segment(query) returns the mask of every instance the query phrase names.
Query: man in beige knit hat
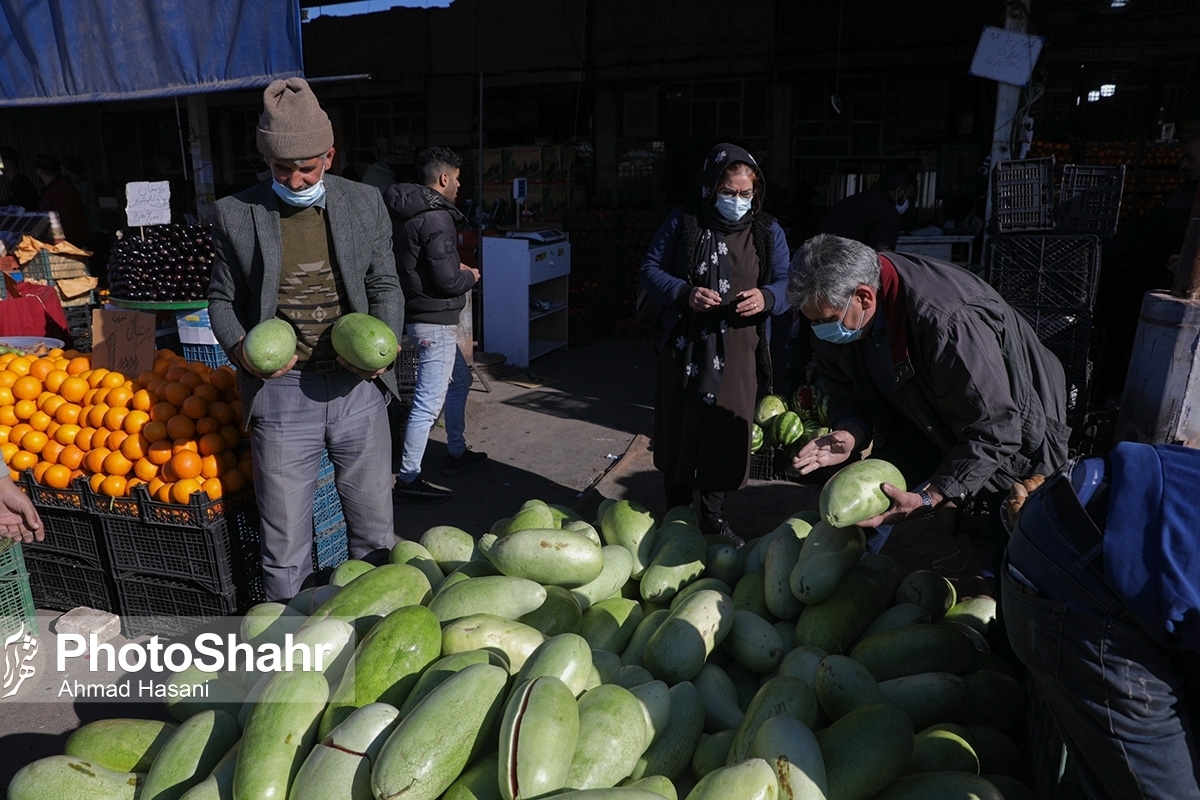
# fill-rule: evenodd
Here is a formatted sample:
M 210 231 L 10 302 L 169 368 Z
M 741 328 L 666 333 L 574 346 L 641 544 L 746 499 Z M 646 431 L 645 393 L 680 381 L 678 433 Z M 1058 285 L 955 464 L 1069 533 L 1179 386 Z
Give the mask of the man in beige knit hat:
M 394 544 L 391 445 L 386 403 L 399 393 L 393 370 L 365 373 L 344 362 L 333 350 L 329 331 L 338 317 L 353 312 L 368 313 L 386 322 L 399 338 L 403 330 L 403 299 L 394 265 L 389 218 L 380 193 L 373 187 L 328 174 L 334 155 L 332 123 L 303 78 L 273 81 L 265 90 L 256 139 L 272 179 L 216 203 L 213 233 L 216 253 L 209 293 L 209 312 L 215 335 L 236 367 L 251 438 L 256 498 L 260 510 L 264 590 L 268 601 L 288 600 L 312 581 L 312 508 L 322 450 L 327 450 L 334 465 L 352 558 L 365 558 Z M 280 371 L 266 375 L 252 368 L 242 355 L 242 340 L 252 326 L 274 317 L 291 323 L 297 336 L 296 356 Z

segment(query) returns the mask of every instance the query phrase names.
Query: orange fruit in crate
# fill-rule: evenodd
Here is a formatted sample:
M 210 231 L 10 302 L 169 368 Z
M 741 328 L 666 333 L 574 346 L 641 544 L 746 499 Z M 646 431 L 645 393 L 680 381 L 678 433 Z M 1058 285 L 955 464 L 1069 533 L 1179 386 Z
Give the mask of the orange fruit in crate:
M 166 483 L 162 478 L 157 476 L 151 479 L 147 482 L 147 491 L 152 498 L 155 497 L 160 488 Z
M 76 444 L 68 444 L 63 449 L 58 458 L 58 463 L 73 471 L 81 467 L 85 454 Z
M 140 433 L 127 434 L 120 446 L 122 454 L 132 461 L 136 461 L 143 458 L 147 455 L 150 442 Z
M 236 451 L 228 449 L 219 455 L 222 460 L 224 470 L 236 470 L 239 462 L 239 457 Z
M 214 386 L 206 382 L 198 386 L 193 388 L 193 395 L 202 398 L 205 402 L 210 404 L 219 401 L 221 397 L 221 392 Z
M 194 493 L 202 490 L 201 482 L 194 479 L 181 479 L 173 484 L 170 494 L 172 501 L 182 504 L 187 504 Z
M 203 481 L 201 487 L 210 500 L 214 501 L 220 499 L 223 495 L 223 488 L 221 482 L 218 478 L 210 478 Z
M 43 390 L 42 383 L 39 378 L 29 375 L 23 375 L 16 380 L 11 387 L 12 395 L 18 400 L 33 400 L 37 399 Z
M 77 404 L 68 401 L 59 406 L 54 415 L 56 421 L 62 424 L 75 423 L 79 422 L 82 411 L 82 407 Z
M 200 477 L 207 479 L 214 478 L 219 478 L 224 471 L 224 462 L 219 455 L 213 454 L 202 456 L 202 461 Z
M 223 436 L 219 433 L 207 433 L 200 438 L 198 442 L 198 447 L 199 453 L 206 456 L 221 453 L 227 449 L 227 445 Z
M 47 431 L 53 419 L 43 411 L 38 410 L 31 415 L 28 421 L 31 427 L 40 431 Z
M 153 406 L 149 413 L 152 421 L 165 423 L 172 417 L 178 413 L 178 408 L 170 403 L 165 401 L 160 401 Z
M 20 375 L 6 368 L 4 369 L 0 369 L 0 386 L 7 387 L 11 387 L 20 376 Z
M 35 360 L 30 366 L 29 374 L 41 381 L 55 368 L 55 363 L 53 359 L 42 357 Z
M 15 454 L 21 450 L 15 442 L 8 442 L 0 443 L 0 454 L 3 458 L 4 463 L 7 465 Z
M 109 371 L 105 368 L 95 368 L 80 374 L 85 379 L 90 388 L 100 388 L 101 383 Z
M 236 448 L 241 440 L 241 433 L 234 427 L 227 425 L 222 427 L 220 433 L 225 441 L 227 448 L 232 449 Z
M 211 372 L 208 377 L 209 383 L 222 392 L 228 392 L 234 389 L 236 385 L 236 374 L 230 366 L 226 365 L 222 365 Z
M 121 387 L 128 381 L 122 373 L 110 371 L 101 378 L 100 386 L 108 388 L 114 388 Z
M 11 430 L 11 426 L 7 425 L 0 424 L 0 445 L 9 441 L 9 434 Z
M 148 423 L 142 428 L 141 432 L 149 441 L 153 442 L 167 439 L 166 423 L 161 421 L 155 422 L 153 421 Z
M 208 434 L 219 433 L 221 426 L 215 419 L 210 416 L 204 416 L 196 421 L 196 437 L 202 437 Z
M 167 503 L 172 502 L 172 490 L 175 482 L 167 482 L 162 484 L 154 494 L 154 499 L 160 502 Z
M 118 450 L 114 451 L 110 451 L 103 461 L 103 472 L 111 476 L 124 476 L 130 473 L 133 469 L 133 463 L 122 453 Z
M 147 450 L 147 458 L 154 464 L 160 466 L 168 463 L 173 456 L 172 443 L 167 438 L 151 442 Z
M 9 436 L 11 441 L 19 445 L 21 438 L 27 433 L 35 429 L 27 422 L 19 422 L 11 427 Z
M 110 406 L 104 416 L 104 426 L 114 431 L 119 430 L 123 430 L 123 423 L 125 418 L 129 412 L 127 408 L 116 406 Z
M 90 450 L 92 446 L 92 441 L 96 432 L 95 428 L 88 426 L 83 426 L 76 435 L 74 443 L 84 451 Z
M 195 439 L 181 438 L 174 440 L 172 447 L 172 455 L 177 454 L 183 451 L 189 451 L 193 453 L 199 453 L 199 448 L 198 443 Z
M 90 487 L 93 492 L 100 493 L 100 488 L 104 480 L 108 476 L 98 473 L 89 476 L 88 481 Z
M 102 403 L 107 404 L 107 397 L 111 389 L 104 387 L 90 389 L 84 398 L 83 403 L 86 405 L 91 404 L 93 405 Z
M 57 413 L 57 409 L 68 402 L 59 395 L 50 393 L 43 393 L 45 399 L 38 400 L 39 409 L 52 417 Z
M 227 403 L 219 401 L 209 404 L 208 415 L 221 425 L 229 425 L 234 423 L 234 412 L 232 407 Z
M 198 453 L 187 450 L 182 450 L 174 454 L 170 462 L 171 469 L 179 479 L 193 479 L 200 476 L 202 467 L 202 458 Z
M 102 403 L 97 405 L 93 405 L 88 411 L 88 421 L 91 426 L 96 428 L 105 427 L 104 423 L 105 417 L 109 410 L 109 406 Z
M 114 497 L 121 497 L 125 496 L 127 482 L 125 477 L 120 475 L 109 475 L 101 482 L 99 492 L 105 496 Z
M 23 435 L 19 443 L 21 448 L 31 453 L 40 454 L 42 450 L 49 440 L 45 433 L 36 429 L 28 432 Z
M 144 457 L 137 460 L 134 465 L 134 474 L 144 481 L 149 481 L 159 476 L 159 467 L 152 462 L 147 458 Z
M 130 435 L 121 430 L 116 430 L 108 433 L 105 439 L 105 445 L 111 450 L 115 451 L 119 450 L 125 440 Z
M 16 425 L 19 421 L 16 415 L 14 406 L 10 405 L 0 406 L 0 424 L 10 425 Z
M 178 414 L 168 419 L 166 428 L 168 437 L 174 439 L 191 439 L 195 434 L 195 423 L 193 419 L 183 414 Z
M 193 390 L 205 383 L 204 377 L 193 370 L 189 369 L 182 374 L 177 380 L 189 388 L 189 390 Z
M 129 408 L 134 393 L 132 389 L 123 385 L 112 388 L 107 395 L 105 400 L 110 406 L 114 407 Z
M 14 413 L 19 420 L 28 420 L 38 411 L 35 401 L 26 399 L 24 400 L 18 400 L 13 407 Z
M 15 399 L 12 394 L 11 387 L 5 386 L 0 388 L 0 406 L 10 406 L 15 403 Z
M 54 439 L 64 445 L 68 445 L 73 444 L 81 429 L 79 425 L 72 423 L 60 424 L 54 434 Z
M 44 446 L 40 454 L 42 459 L 47 462 L 54 464 L 59 463 L 60 455 L 65 448 L 65 446 L 50 438 Z
M 75 376 L 90 369 L 91 365 L 90 357 L 84 356 L 78 356 L 70 359 L 65 370 L 70 376 Z
M 182 413 L 186 416 L 194 420 L 200 419 L 206 416 L 209 404 L 202 397 L 195 395 L 191 395 L 185 398 L 180 407 Z
M 104 463 L 107 457 L 111 452 L 108 448 L 103 446 L 94 448 L 88 452 L 84 460 L 84 466 L 90 473 L 104 473 Z
M 91 388 L 85 379 L 75 376 L 67 379 L 63 381 L 58 390 L 60 395 L 69 402 L 74 403 L 79 403 Z
M 131 399 L 130 407 L 137 410 L 149 412 L 152 407 L 158 402 L 158 396 L 147 389 L 141 389 L 136 391 Z
M 239 469 L 233 469 L 226 472 L 219 477 L 225 494 L 233 494 L 244 488 L 247 484 L 244 474 Z
M 33 474 L 35 481 L 44 485 L 47 485 L 44 480 L 44 475 L 47 469 L 55 465 L 43 460 L 38 462 L 33 468 Z
M 124 418 L 122 425 L 122 429 L 131 434 L 137 433 L 141 432 L 150 421 L 149 415 L 147 412 L 139 410 L 131 410 Z
M 27 375 L 32 364 L 32 360 L 24 356 L 18 356 L 10 361 L 7 366 L 7 370 L 19 376 Z
M 61 387 L 62 383 L 70 377 L 69 373 L 61 369 L 55 369 L 48 373 L 43 379 L 43 384 L 47 390 L 58 393 Z
M 8 460 L 9 468 L 21 472 L 22 472 L 35 466 L 39 460 L 37 455 L 24 450 L 17 450 Z
M 58 489 L 65 489 L 69 487 L 72 479 L 71 470 L 60 464 L 55 464 L 48 467 L 42 476 L 41 483 L 50 487 Z
M 163 376 L 169 382 L 174 383 L 178 382 L 181 377 L 188 372 L 186 364 L 177 363 L 173 361 Z
M 182 404 L 191 394 L 191 388 L 182 383 L 176 382 L 170 382 L 162 390 L 161 395 L 165 401 L 173 405 L 178 409 Z

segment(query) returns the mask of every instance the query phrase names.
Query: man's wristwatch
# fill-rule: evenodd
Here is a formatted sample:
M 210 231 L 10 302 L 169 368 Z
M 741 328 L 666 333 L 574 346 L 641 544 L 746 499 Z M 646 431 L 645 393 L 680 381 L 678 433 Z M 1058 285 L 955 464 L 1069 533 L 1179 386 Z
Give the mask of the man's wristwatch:
M 922 489 L 916 492 L 920 500 L 924 511 L 922 519 L 928 519 L 934 516 L 934 508 L 930 494 L 926 490 Z

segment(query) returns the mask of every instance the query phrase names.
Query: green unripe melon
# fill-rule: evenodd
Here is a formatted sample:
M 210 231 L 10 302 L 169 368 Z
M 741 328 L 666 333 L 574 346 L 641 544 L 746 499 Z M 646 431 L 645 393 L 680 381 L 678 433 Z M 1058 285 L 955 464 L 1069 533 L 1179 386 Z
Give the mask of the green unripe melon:
M 243 355 L 249 365 L 259 372 L 269 374 L 276 372 L 286 366 L 296 352 L 297 339 L 294 328 L 287 321 L 277 318 L 272 318 L 255 325 L 246 335 L 242 344 Z
M 361 370 L 372 372 L 391 366 L 397 355 L 397 338 L 391 328 L 381 320 L 366 313 L 355 312 L 339 317 L 331 329 L 331 342 L 336 352 L 347 362 Z

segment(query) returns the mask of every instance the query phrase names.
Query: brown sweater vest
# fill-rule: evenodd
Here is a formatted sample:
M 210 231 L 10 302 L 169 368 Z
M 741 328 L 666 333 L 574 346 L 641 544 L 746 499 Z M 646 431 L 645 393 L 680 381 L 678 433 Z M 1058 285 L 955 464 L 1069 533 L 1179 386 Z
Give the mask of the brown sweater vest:
M 330 337 L 330 327 L 347 309 L 342 281 L 330 243 L 324 209 L 319 207 L 302 208 L 280 204 L 282 243 L 282 263 L 276 316 L 290 322 L 296 330 L 298 359 L 297 368 L 314 369 L 336 359 Z

